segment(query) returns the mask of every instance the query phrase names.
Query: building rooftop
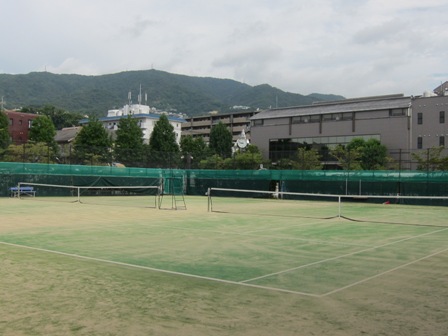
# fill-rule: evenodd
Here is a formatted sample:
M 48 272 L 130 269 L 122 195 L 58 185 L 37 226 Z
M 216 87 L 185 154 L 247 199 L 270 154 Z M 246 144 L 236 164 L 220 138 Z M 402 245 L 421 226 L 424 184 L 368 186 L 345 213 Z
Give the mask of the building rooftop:
M 142 118 L 159 119 L 161 115 L 162 114 L 147 113 L 143 113 L 141 114 L 133 114 L 131 115 L 135 118 Z M 115 116 L 103 117 L 97 119 L 102 122 L 106 121 L 110 121 L 119 120 L 123 118 L 127 118 L 128 115 L 123 115 L 119 116 Z M 182 118 L 175 116 L 170 115 L 166 115 L 169 121 L 176 121 L 182 123 L 186 122 L 186 120 Z M 82 124 L 89 123 L 89 119 L 83 119 L 78 123 Z
M 324 102 L 311 105 L 285 108 L 278 108 L 262 111 L 251 118 L 250 120 L 279 118 L 284 117 L 291 117 L 301 115 L 316 115 L 332 113 L 352 112 L 363 111 L 370 111 L 390 109 L 407 108 L 410 106 L 411 101 L 411 97 L 405 97 L 401 94 L 396 95 L 381 96 L 352 99 L 330 102 Z
M 58 143 L 69 143 L 73 141 L 76 137 L 79 132 L 79 131 L 83 128 L 79 126 L 77 127 L 73 127 L 63 128 L 62 130 L 58 130 L 55 137 L 55 141 Z

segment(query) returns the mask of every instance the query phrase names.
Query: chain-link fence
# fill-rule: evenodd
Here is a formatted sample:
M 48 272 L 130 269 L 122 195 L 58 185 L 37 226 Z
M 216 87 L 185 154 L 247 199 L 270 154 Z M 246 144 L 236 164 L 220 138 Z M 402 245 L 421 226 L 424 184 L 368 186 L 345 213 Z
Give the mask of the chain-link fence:
M 240 153 L 228 157 L 220 155 L 205 153 L 172 153 L 143 150 L 136 151 L 135 149 L 121 150 L 122 156 L 118 157 L 114 154 L 113 150 L 109 148 L 90 147 L 75 151 L 72 144 L 61 146 L 57 149 L 41 144 L 32 144 L 28 143 L 14 146 L 0 154 L 0 162 L 44 163 L 49 164 L 132 167 L 145 168 L 194 169 L 228 169 L 233 170 L 238 169 L 257 170 L 261 169 L 282 170 L 322 169 L 327 170 L 359 170 L 359 158 L 353 159 L 348 156 L 344 158 L 344 162 L 332 155 L 331 151 L 319 152 L 319 165 L 309 165 L 303 161 L 311 158 L 301 157 L 296 151 L 272 151 L 268 153 L 269 159 L 265 159 L 260 153 Z M 403 171 L 407 170 L 440 171 L 448 170 L 448 149 L 441 147 L 437 148 L 407 150 L 399 149 L 389 150 L 386 158 L 381 166 L 374 169 L 385 170 L 394 170 Z

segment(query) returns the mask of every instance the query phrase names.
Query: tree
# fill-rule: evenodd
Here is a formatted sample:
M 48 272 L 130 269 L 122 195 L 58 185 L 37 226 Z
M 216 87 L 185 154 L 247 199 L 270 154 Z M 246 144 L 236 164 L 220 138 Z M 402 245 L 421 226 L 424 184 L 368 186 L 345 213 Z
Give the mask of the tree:
M 69 127 L 73 126 L 78 125 L 80 120 L 84 118 L 84 117 L 81 113 L 71 112 L 58 108 L 52 105 L 47 105 L 38 108 L 26 107 L 22 108 L 22 112 L 33 113 L 48 116 L 52 121 L 55 127 L 55 129 L 59 130 L 65 127 Z
M 179 152 L 179 147 L 176 141 L 176 135 L 174 132 L 174 127 L 170 124 L 168 119 L 166 115 L 162 114 L 158 120 L 155 125 L 149 141 L 149 146 L 151 151 L 163 152 L 168 153 L 175 153 Z
M 192 167 L 197 167 L 201 161 L 205 159 L 208 155 L 209 151 L 207 145 L 202 137 L 198 137 L 194 138 L 190 135 L 183 137 L 182 138 L 180 143 L 181 153 L 186 164 L 188 168 Z
M 179 147 L 176 141 L 176 135 L 174 131 L 174 127 L 170 124 L 167 115 L 162 114 L 155 125 L 149 141 L 149 158 L 153 167 L 172 167 L 177 165 L 180 159 L 179 152 Z
M 365 170 L 376 170 L 385 169 L 387 165 L 390 160 L 387 154 L 387 147 L 381 144 L 379 140 L 373 138 L 368 140 L 367 141 L 361 138 L 356 138 L 351 140 L 347 147 L 348 150 L 358 150 L 360 154 L 360 160 L 361 168 Z
M 42 142 L 37 143 L 28 143 L 20 145 L 15 145 L 11 144 L 6 150 L 4 156 L 4 161 L 11 162 L 19 162 L 42 163 L 56 163 L 56 153 L 54 148 Z
M 75 157 L 82 162 L 86 164 L 100 164 L 110 162 L 110 149 L 112 142 L 101 122 L 94 116 L 87 125 L 83 127 L 77 136 L 74 143 Z
M 213 153 L 220 155 L 225 158 L 231 156 L 233 144 L 232 139 L 232 134 L 225 125 L 221 122 L 211 128 L 210 134 L 209 147 Z
M 442 154 L 445 148 L 442 146 L 438 147 L 433 147 L 421 152 L 417 153 L 412 153 L 412 158 L 417 161 L 418 164 L 417 169 L 420 170 L 430 171 L 441 170 L 448 170 L 448 156 L 443 157 Z
M 229 158 L 224 161 L 224 168 L 229 169 L 258 170 L 263 162 L 263 158 L 261 153 L 257 146 L 253 145 L 248 145 L 244 151 L 240 151 L 236 152 L 233 158 Z
M 0 111 L 0 154 L 9 146 L 10 142 L 10 137 L 8 129 L 9 125 L 9 121 L 7 116 L 6 115 L 3 111 Z
M 334 148 L 330 150 L 330 155 L 336 158 L 341 166 L 345 170 L 360 170 L 361 168 L 360 158 L 361 154 L 358 148 L 353 149 L 349 149 L 345 146 L 339 144 Z
M 205 159 L 200 161 L 199 167 L 202 169 L 223 169 L 224 167 L 224 160 L 220 155 L 216 154 L 210 156 Z
M 125 118 L 120 119 L 116 133 L 116 137 L 114 149 L 116 160 L 128 166 L 138 166 L 143 162 L 144 146 L 142 130 L 138 124 L 137 120 L 130 115 Z
M 297 169 L 302 170 L 321 170 L 322 168 L 322 164 L 320 160 L 321 157 L 316 149 L 308 149 L 304 147 L 300 147 L 302 148 L 298 148 L 297 154 L 298 158 Z
M 29 141 L 36 143 L 43 143 L 50 147 L 56 151 L 57 145 L 54 138 L 56 134 L 55 128 L 50 118 L 44 115 L 43 115 L 34 119 L 32 123 L 31 127 L 29 131 Z

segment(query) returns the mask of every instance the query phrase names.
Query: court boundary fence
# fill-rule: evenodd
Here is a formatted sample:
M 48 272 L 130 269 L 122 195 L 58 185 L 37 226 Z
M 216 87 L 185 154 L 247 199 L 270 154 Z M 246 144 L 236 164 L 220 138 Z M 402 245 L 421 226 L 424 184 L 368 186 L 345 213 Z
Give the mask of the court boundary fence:
M 209 188 L 218 188 L 273 191 L 324 194 L 351 195 L 392 195 L 415 196 L 448 196 L 448 171 L 365 171 L 321 170 L 317 171 L 307 170 L 204 170 L 145 168 L 132 168 L 122 167 L 44 164 L 0 162 L 0 196 L 10 196 L 9 188 L 17 186 L 19 182 L 40 183 L 46 184 L 80 186 L 153 186 L 160 185 L 161 180 L 174 178 L 183 180 L 183 194 L 188 195 L 206 195 Z

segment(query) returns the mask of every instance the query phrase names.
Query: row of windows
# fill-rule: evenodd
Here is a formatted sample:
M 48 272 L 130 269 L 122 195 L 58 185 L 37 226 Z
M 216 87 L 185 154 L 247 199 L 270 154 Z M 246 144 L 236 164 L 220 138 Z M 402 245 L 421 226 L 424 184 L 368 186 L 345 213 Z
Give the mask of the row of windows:
M 439 114 L 439 123 L 443 124 L 444 122 L 445 124 L 445 111 L 440 111 Z M 417 113 L 417 124 L 419 124 L 419 125 L 423 124 L 423 114 L 424 113 L 421 112 Z
M 291 124 L 312 123 L 318 123 L 322 121 L 342 121 L 353 120 L 355 113 L 353 112 L 345 112 L 343 113 L 332 113 L 324 114 L 308 115 L 296 116 L 291 118 Z M 405 116 L 407 109 L 400 108 L 396 109 L 389 109 L 389 116 L 392 117 L 401 116 Z M 258 120 L 253 120 L 252 123 L 253 126 L 261 126 L 264 124 L 264 120 L 260 119 Z
M 423 137 L 419 136 L 418 138 L 417 136 L 417 149 L 423 149 Z M 439 136 L 439 146 L 445 146 L 445 136 Z
M 11 118 L 9 120 L 9 125 L 12 126 L 14 125 L 14 120 L 15 119 Z M 16 121 L 19 123 L 17 124 L 21 126 L 22 124 L 23 126 L 23 121 L 24 120 L 20 119 Z M 28 120 L 28 128 L 31 128 L 32 122 L 32 120 Z

